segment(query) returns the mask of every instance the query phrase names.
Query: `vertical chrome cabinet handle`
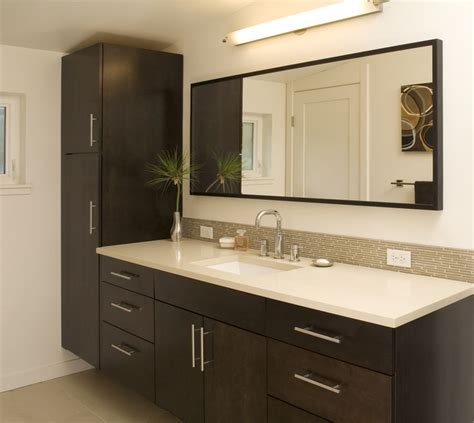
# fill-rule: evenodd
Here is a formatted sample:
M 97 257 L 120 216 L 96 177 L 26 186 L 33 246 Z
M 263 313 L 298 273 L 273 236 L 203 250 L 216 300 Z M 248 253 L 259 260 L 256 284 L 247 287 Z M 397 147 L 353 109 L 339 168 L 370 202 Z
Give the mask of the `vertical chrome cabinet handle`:
M 308 327 L 302 328 L 295 326 L 294 329 L 297 332 L 324 340 L 335 343 L 340 344 L 342 339 L 342 337 L 340 336 L 322 332 L 323 331 L 316 332 L 312 327 Z
M 192 368 L 195 368 L 195 326 L 193 323 L 191 326 L 191 337 L 192 355 Z
M 98 142 L 94 138 L 93 132 L 94 128 L 94 121 L 96 121 L 97 120 L 91 112 L 90 117 L 90 147 L 93 147 L 94 143 Z
M 204 342 L 204 336 L 205 336 L 212 333 L 211 331 L 204 332 L 204 328 L 202 327 L 199 329 L 200 333 L 200 347 L 201 351 L 200 358 L 200 364 L 201 362 L 200 368 L 201 372 L 204 372 L 204 368 L 206 364 L 207 364 L 213 361 L 212 360 L 206 361 L 205 362 Z
M 341 384 L 336 382 L 324 381 L 328 383 L 323 383 L 323 381 L 320 381 L 316 380 L 316 376 L 310 373 L 308 373 L 304 375 L 302 375 L 295 373 L 294 376 L 295 378 L 323 389 L 327 390 L 334 393 L 339 394 L 341 391 Z
M 133 349 L 121 344 L 122 345 L 111 344 L 111 347 L 115 349 L 123 354 L 128 356 L 130 357 L 137 351 L 133 350 Z
M 110 274 L 117 277 L 127 280 L 131 280 L 133 278 L 130 276 L 128 276 L 124 274 L 116 272 L 111 271 Z
M 93 232 L 96 228 L 97 227 L 93 226 L 93 209 L 97 206 L 91 201 L 89 201 L 89 233 L 91 236 Z

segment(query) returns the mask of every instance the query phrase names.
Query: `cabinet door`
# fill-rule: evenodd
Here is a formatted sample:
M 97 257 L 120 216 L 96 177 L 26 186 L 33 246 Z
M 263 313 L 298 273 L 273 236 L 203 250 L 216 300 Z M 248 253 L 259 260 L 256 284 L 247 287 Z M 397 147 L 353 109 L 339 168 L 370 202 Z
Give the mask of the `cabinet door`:
M 103 110 L 102 179 L 103 217 L 102 238 L 103 246 L 152 240 L 170 237 L 173 212 L 176 208 L 176 191 L 172 189 L 162 192 L 158 192 L 145 185 L 152 175 L 146 171 L 147 163 L 155 161 L 158 154 L 164 150 L 180 152 L 182 143 L 182 56 L 149 50 L 105 44 L 103 56 Z
M 98 152 L 101 139 L 102 67 L 102 45 L 98 44 L 66 56 L 62 57 L 62 102 L 61 127 L 62 149 L 63 154 L 70 153 L 79 153 Z
M 201 316 L 161 302 L 155 301 L 155 347 L 156 361 L 156 401 L 157 405 L 167 410 L 185 422 L 195 423 L 204 422 L 203 376 L 204 374 L 201 370 L 199 359 L 200 349 L 200 330 L 203 326 L 203 320 Z
M 62 327 L 62 346 L 71 351 L 91 364 L 98 367 L 99 363 L 99 306 L 98 257 L 95 251 L 99 244 L 99 207 L 98 203 L 99 195 L 99 158 L 97 154 L 63 155 L 62 164 L 62 198 L 61 202 L 62 212 Z
M 205 329 L 204 357 L 205 367 L 204 375 L 205 381 L 205 416 L 206 423 L 222 422 L 229 423 L 255 423 L 266 422 L 267 405 L 266 382 L 266 342 L 264 337 L 206 318 L 204 323 Z

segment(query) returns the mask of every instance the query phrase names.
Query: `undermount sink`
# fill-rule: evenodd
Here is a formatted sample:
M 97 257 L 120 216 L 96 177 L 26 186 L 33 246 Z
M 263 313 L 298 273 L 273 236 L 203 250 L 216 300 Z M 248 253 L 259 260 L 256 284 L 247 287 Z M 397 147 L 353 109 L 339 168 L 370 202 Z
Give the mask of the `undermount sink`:
M 236 256 L 231 256 L 205 260 L 192 263 L 198 265 L 211 269 L 217 270 L 242 276 L 261 276 L 279 272 L 293 270 L 299 268 L 300 266 L 285 263 L 277 260 L 273 261 L 250 256 L 244 256 L 234 255 Z

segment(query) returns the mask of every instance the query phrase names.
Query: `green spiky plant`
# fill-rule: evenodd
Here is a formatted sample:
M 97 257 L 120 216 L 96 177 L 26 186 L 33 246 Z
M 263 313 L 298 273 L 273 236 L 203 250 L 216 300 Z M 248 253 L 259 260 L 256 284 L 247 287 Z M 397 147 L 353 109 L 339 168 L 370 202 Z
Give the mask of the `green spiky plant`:
M 226 191 L 226 185 L 232 188 L 233 184 L 241 180 L 242 162 L 240 154 L 231 152 L 218 154 L 214 152 L 213 156 L 217 168 L 216 179 L 207 187 L 206 192 L 209 192 L 213 187 L 215 192 L 221 189 L 224 194 Z
M 156 162 L 154 163 L 148 163 L 146 170 L 153 176 L 146 184 L 153 187 L 156 186 L 160 187 L 162 191 L 166 191 L 171 187 L 176 187 L 176 211 L 180 211 L 180 197 L 182 190 L 183 184 L 185 180 L 193 181 L 196 174 L 200 166 L 196 164 L 188 164 L 188 153 L 181 155 L 176 148 L 174 151 L 164 151 L 157 155 Z

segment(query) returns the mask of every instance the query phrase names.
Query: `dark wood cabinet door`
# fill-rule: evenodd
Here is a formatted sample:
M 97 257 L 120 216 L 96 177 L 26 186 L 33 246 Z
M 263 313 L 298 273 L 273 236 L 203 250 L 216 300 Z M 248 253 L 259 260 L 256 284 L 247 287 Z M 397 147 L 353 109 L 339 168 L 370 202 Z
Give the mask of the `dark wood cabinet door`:
M 97 44 L 90 47 L 63 57 L 62 62 L 62 104 L 61 125 L 62 153 L 87 153 L 100 151 L 101 136 L 102 72 L 102 44 Z
M 204 373 L 205 385 L 205 423 L 257 423 L 266 422 L 267 418 L 266 360 L 266 342 L 264 337 L 214 320 L 205 318 L 205 330 L 204 355 L 205 369 Z
M 194 313 L 157 301 L 155 301 L 155 347 L 156 379 L 156 401 L 157 405 L 167 410 L 185 422 L 194 423 L 204 422 L 204 374 L 201 370 L 199 361 L 200 349 L 200 338 L 199 329 L 203 327 L 203 317 Z M 193 327 L 195 331 L 194 343 L 195 347 L 193 350 Z
M 166 238 L 170 237 L 173 213 L 176 207 L 176 192 L 173 188 L 165 192 L 153 189 L 146 185 L 151 176 L 146 169 L 148 163 L 156 160 L 157 155 L 164 150 L 173 151 L 181 151 L 182 141 L 182 56 L 180 55 L 122 46 L 104 44 L 103 85 L 102 202 L 102 215 L 103 219 L 102 240 L 104 246 Z
M 213 184 L 216 180 L 217 170 L 216 157 L 229 158 L 229 155 L 240 157 L 242 150 L 242 79 L 233 79 L 193 85 L 191 95 L 191 151 L 192 155 L 191 159 L 194 164 L 201 166 L 197 174 L 197 179 L 191 186 L 192 193 L 199 194 L 210 194 L 214 193 L 225 194 L 241 194 L 241 183 L 240 179 L 231 182 L 227 181 L 225 185 L 219 183 Z
M 62 197 L 61 201 L 62 213 L 62 333 L 62 346 L 71 351 L 94 366 L 99 367 L 99 308 L 98 257 L 95 251 L 99 244 L 99 176 L 99 158 L 97 154 L 63 155 L 62 162 Z

